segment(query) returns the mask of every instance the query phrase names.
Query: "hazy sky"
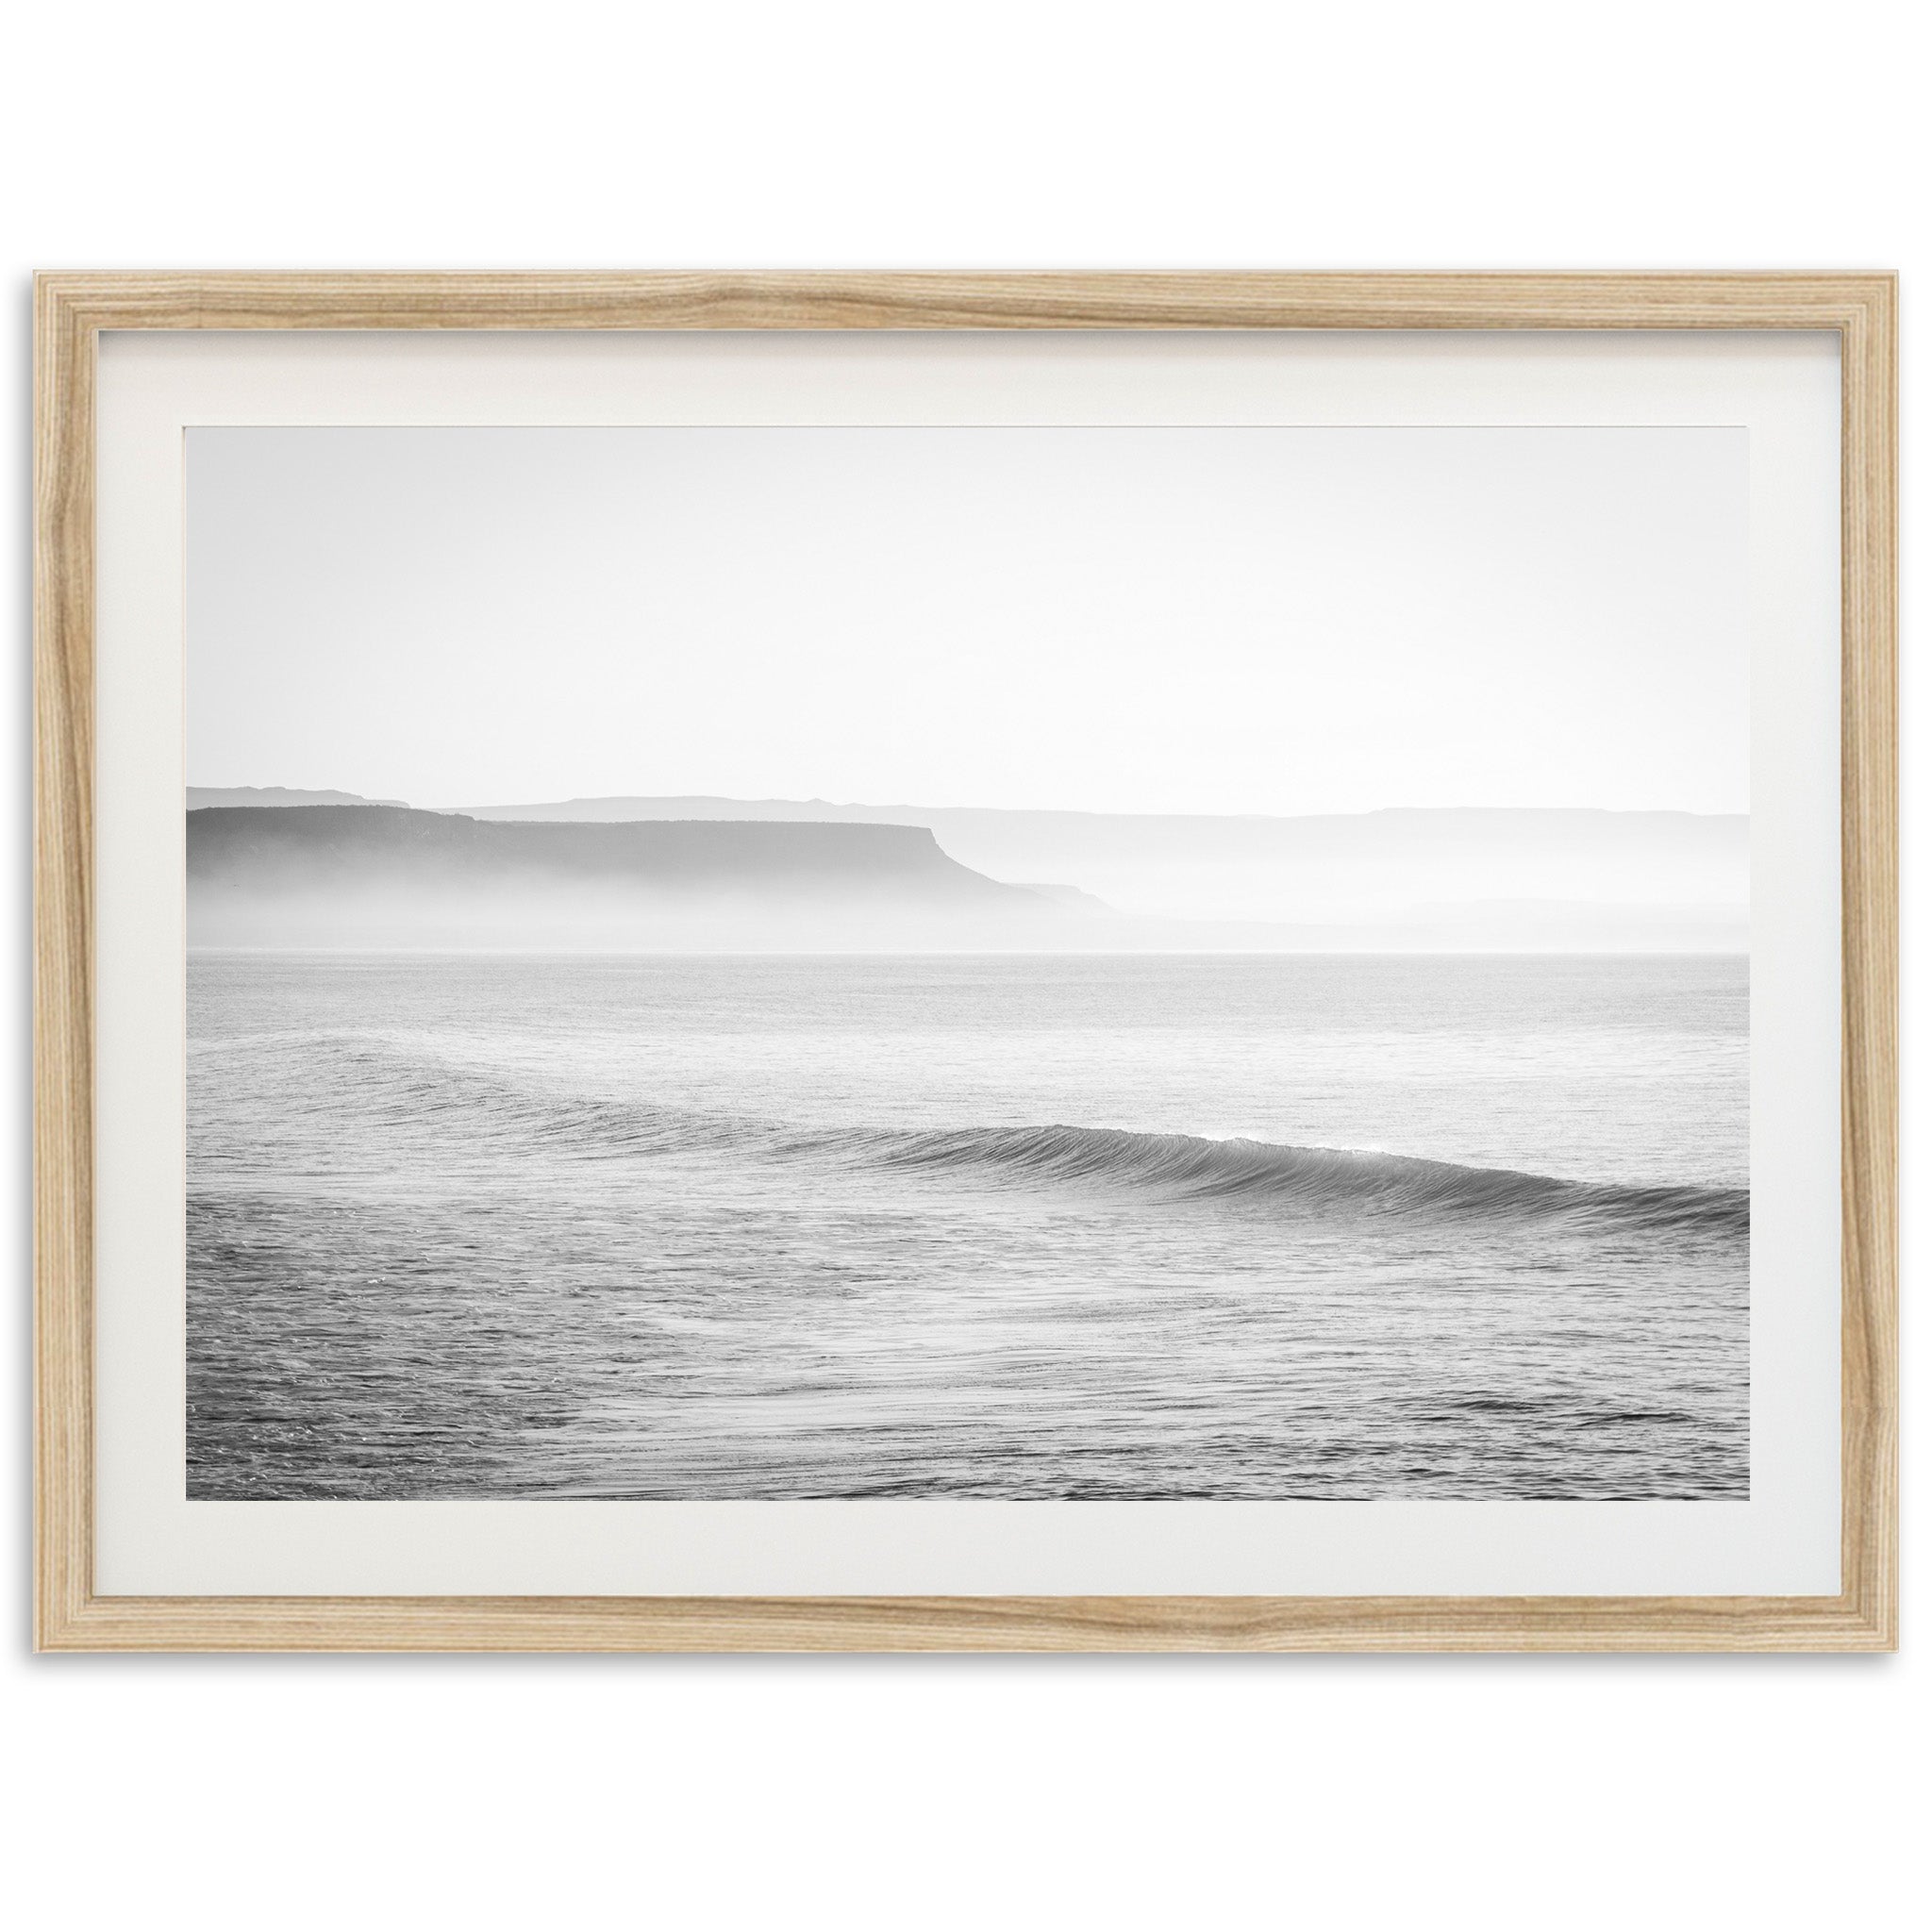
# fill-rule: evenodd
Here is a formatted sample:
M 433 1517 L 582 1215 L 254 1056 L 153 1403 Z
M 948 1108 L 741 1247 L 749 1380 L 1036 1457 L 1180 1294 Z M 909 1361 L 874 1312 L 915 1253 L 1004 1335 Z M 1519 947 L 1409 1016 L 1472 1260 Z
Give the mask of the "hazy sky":
M 1174 812 L 1317 812 L 1452 804 L 1747 810 L 1746 434 L 1740 429 L 787 428 L 204 428 L 189 432 L 189 781 L 335 788 L 432 806 L 671 793 Z

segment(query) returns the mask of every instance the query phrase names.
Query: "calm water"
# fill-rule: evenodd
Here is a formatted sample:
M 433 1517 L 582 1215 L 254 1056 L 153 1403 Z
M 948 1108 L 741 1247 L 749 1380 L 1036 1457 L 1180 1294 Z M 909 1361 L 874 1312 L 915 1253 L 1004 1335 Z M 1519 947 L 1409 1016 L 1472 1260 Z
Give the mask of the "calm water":
M 1748 1493 L 1747 972 L 1742 958 L 1382 957 L 575 958 L 198 954 L 190 967 L 190 1494 L 200 1497 L 1737 1497 Z

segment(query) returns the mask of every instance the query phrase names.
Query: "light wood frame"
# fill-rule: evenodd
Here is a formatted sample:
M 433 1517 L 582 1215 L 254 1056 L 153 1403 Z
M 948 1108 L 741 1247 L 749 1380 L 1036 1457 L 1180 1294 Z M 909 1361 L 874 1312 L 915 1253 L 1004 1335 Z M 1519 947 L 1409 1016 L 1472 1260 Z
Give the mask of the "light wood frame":
M 1896 881 L 1896 279 L 1889 275 L 510 275 L 50 274 L 36 281 L 36 616 L 35 1369 L 37 1645 L 43 1650 L 645 1651 L 856 1650 L 1871 1651 L 1895 1648 L 1897 1621 Z M 1842 350 L 1842 1553 L 1840 1594 L 1813 1597 L 263 1598 L 105 1597 L 93 1591 L 92 1120 L 92 710 L 96 340 L 103 329 L 516 330 L 532 329 L 1102 329 L 1803 330 L 1837 332 Z

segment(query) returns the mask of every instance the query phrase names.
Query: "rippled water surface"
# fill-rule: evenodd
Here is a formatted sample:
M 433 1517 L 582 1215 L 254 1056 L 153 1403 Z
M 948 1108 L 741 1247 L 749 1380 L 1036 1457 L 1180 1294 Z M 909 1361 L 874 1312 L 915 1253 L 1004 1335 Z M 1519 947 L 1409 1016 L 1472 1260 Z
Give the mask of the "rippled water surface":
M 1748 1493 L 1747 978 L 1743 959 L 1419 957 L 573 958 L 198 954 L 190 960 L 189 1491 L 198 1497 L 1738 1497 Z

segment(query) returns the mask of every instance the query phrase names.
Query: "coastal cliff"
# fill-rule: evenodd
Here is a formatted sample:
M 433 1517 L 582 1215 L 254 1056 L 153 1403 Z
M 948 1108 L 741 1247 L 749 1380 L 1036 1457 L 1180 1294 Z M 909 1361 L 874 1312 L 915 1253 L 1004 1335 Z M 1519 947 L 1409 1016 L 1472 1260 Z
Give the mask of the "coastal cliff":
M 257 945 L 560 942 L 600 927 L 616 939 L 638 922 L 732 921 L 720 944 L 749 929 L 816 923 L 829 940 L 855 922 L 1053 917 L 1055 908 L 1039 894 L 999 883 L 949 858 L 926 827 L 844 824 L 671 821 L 591 824 L 493 822 L 385 806 L 199 808 L 186 815 L 191 939 L 197 943 Z
M 596 886 L 648 897 L 820 898 L 1026 908 L 1040 904 L 1036 894 L 989 878 L 947 858 L 927 827 L 876 824 L 697 821 L 595 823 L 491 822 L 398 808 L 334 806 L 204 808 L 188 813 L 188 871 L 191 886 L 277 892 L 404 886 L 419 891 Z

